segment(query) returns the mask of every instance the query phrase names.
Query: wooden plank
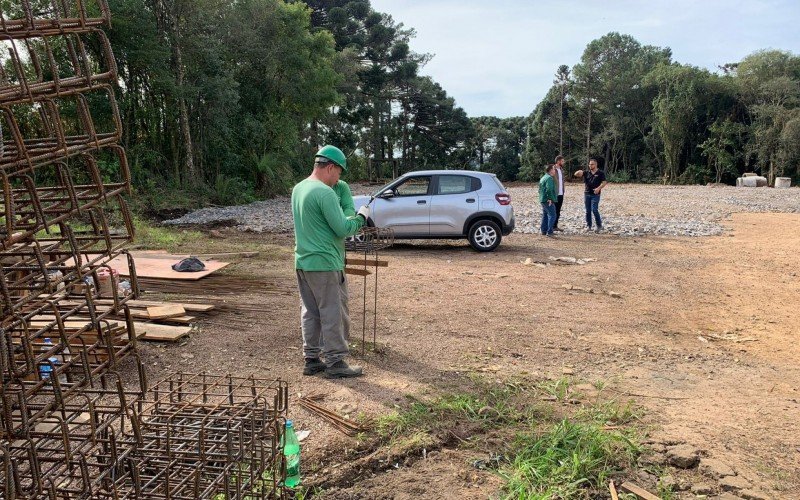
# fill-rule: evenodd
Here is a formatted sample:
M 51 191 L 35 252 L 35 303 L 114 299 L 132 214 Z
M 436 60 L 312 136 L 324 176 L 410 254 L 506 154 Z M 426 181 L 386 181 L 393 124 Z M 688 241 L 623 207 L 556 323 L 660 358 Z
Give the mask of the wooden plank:
M 70 316 L 70 319 L 64 323 L 70 323 L 69 326 L 73 328 L 79 328 L 91 322 L 91 318 L 87 316 Z M 51 323 L 55 323 L 55 318 L 53 315 L 44 314 L 33 316 L 30 320 L 30 322 L 40 324 L 45 327 Z M 109 324 L 114 327 L 122 323 L 114 319 L 106 318 L 100 321 L 104 328 Z
M 352 258 L 346 258 L 346 265 L 352 265 L 374 267 L 388 267 L 389 262 L 384 260 L 364 259 Z
M 195 316 L 188 315 L 178 316 L 155 320 L 160 323 L 178 324 L 182 324 L 187 325 L 196 321 L 197 318 Z
M 633 483 L 629 482 L 624 482 L 620 487 L 621 490 L 626 491 L 635 495 L 644 500 L 662 500 L 657 495 L 653 494 Z
M 134 327 L 138 335 L 140 331 L 145 333 L 139 340 L 158 341 L 175 342 L 187 335 L 191 332 L 192 326 L 179 326 L 161 325 L 153 323 L 147 323 L 135 322 Z
M 146 320 L 151 318 L 146 308 L 133 307 L 129 307 L 132 317 Z M 96 311 L 101 313 L 105 312 L 112 311 L 113 307 L 109 305 L 96 304 L 95 307 Z M 59 305 L 70 306 L 74 306 L 85 305 L 85 303 L 62 301 Z M 88 314 L 88 310 L 85 306 L 81 314 Z M 120 316 L 123 316 L 122 309 L 120 309 Z M 111 302 L 113 305 L 113 298 Z
M 372 274 L 370 271 L 362 269 L 348 268 L 346 266 L 345 270 L 345 274 L 363 276 L 367 276 Z
M 127 302 L 126 304 L 132 307 L 143 307 L 167 305 L 180 305 L 188 312 L 207 312 L 216 309 L 216 305 L 212 304 L 200 304 L 147 300 L 135 299 Z M 95 299 L 95 303 L 103 305 L 113 305 L 113 299 Z
M 146 309 L 150 319 L 153 320 L 181 316 L 185 315 L 186 311 L 181 305 L 171 304 L 172 305 L 150 306 Z
M 75 331 L 79 330 L 83 328 L 90 323 L 90 320 L 84 321 L 79 321 L 77 320 L 73 321 L 69 320 L 64 322 L 64 326 L 67 331 Z M 29 322 L 29 328 L 34 328 L 39 329 L 52 324 L 55 324 L 55 319 L 51 320 L 37 320 L 39 319 Z M 112 328 L 117 327 L 119 323 L 115 322 L 111 322 L 110 324 Z
M 619 500 L 618 494 L 613 480 L 612 479 L 609 483 L 609 488 L 612 499 L 613 500 Z

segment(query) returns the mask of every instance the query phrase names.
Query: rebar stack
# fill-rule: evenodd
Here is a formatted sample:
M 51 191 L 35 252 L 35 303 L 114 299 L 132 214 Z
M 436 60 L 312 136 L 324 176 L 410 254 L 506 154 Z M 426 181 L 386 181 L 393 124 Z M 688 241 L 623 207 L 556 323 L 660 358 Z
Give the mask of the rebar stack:
M 106 0 L 21 0 L 0 6 L 0 173 L 2 184 L 0 223 L 0 399 L 0 499 L 147 498 L 281 498 L 284 468 L 279 447 L 286 411 L 286 383 L 228 376 L 180 375 L 149 388 L 137 348 L 134 325 L 126 302 L 140 295 L 133 258 L 127 254 L 129 287 L 123 287 L 110 263 L 134 237 L 134 227 L 123 194 L 130 194 L 130 178 L 125 150 L 117 144 L 123 131 L 113 89 L 118 75 L 110 44 L 102 29 L 111 21 Z M 113 306 L 96 304 L 99 298 L 113 299 Z

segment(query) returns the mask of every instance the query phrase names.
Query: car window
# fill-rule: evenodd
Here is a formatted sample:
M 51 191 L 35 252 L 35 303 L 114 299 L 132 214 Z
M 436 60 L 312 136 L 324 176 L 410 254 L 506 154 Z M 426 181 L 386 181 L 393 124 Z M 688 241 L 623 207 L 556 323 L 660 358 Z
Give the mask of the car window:
M 474 191 L 474 178 L 469 176 L 455 175 L 444 175 L 439 177 L 438 194 L 444 195 L 451 194 L 459 194 Z
M 424 195 L 428 193 L 431 177 L 413 177 L 408 179 L 394 188 L 396 196 L 407 196 Z

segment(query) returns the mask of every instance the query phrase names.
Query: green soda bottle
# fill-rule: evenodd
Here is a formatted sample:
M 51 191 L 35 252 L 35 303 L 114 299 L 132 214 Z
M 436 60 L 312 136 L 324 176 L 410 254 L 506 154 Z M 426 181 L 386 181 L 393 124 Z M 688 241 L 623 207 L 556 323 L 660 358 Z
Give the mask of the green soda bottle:
M 283 451 L 286 461 L 286 473 L 285 486 L 291 488 L 298 486 L 301 482 L 300 469 L 300 444 L 294 430 L 293 421 L 287 420 L 285 426 L 285 431 Z

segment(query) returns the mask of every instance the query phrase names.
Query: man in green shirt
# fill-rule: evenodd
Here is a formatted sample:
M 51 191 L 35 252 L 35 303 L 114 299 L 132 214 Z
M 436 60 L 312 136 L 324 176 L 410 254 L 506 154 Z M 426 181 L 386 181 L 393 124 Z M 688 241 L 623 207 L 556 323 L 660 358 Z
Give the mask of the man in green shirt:
M 555 187 L 555 183 L 553 175 L 555 171 L 554 166 L 548 165 L 539 182 L 539 200 L 542 206 L 541 234 L 549 237 L 553 237 L 553 230 L 556 217 L 556 209 L 557 197 Z
M 345 155 L 338 148 L 328 145 L 317 151 L 312 174 L 293 188 L 291 200 L 295 234 L 295 266 L 302 305 L 301 312 L 301 326 L 303 338 L 305 363 L 303 374 L 309 376 L 324 370 L 327 377 L 332 378 L 361 376 L 361 367 L 351 367 L 343 360 L 349 354 L 348 341 L 349 320 L 347 306 L 348 294 L 344 271 L 345 257 L 344 238 L 358 232 L 370 215 L 370 208 L 364 205 L 354 217 L 348 218 L 341 207 L 339 197 L 333 188 L 339 181 L 340 174 L 347 168 Z

